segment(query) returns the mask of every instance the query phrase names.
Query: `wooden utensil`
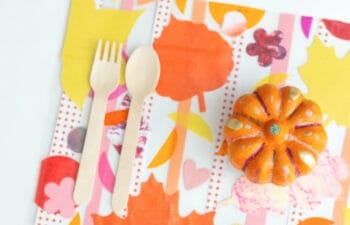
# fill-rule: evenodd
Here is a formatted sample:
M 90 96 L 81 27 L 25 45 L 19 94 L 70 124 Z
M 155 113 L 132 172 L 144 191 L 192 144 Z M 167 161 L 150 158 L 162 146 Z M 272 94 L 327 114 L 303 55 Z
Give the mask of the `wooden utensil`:
M 94 92 L 94 96 L 90 113 L 89 121 L 80 164 L 73 197 L 76 204 L 86 204 L 90 199 L 91 194 L 95 177 L 101 140 L 106 107 L 109 95 L 115 88 L 118 83 L 119 79 L 122 57 L 121 55 L 122 51 L 122 46 L 120 43 L 118 50 L 118 55 L 116 61 L 116 45 L 114 41 L 110 50 L 110 46 L 109 41 L 106 42 L 102 54 L 102 40 L 99 40 L 90 77 L 90 84 Z
M 131 102 L 124 137 L 116 178 L 112 200 L 112 204 L 114 212 L 119 212 L 124 209 L 127 205 L 129 193 L 129 189 L 132 172 L 132 165 L 136 152 L 138 137 L 138 132 L 140 127 L 143 102 L 146 97 L 152 92 L 153 92 L 158 82 L 160 74 L 160 65 L 158 57 L 155 51 L 150 47 L 140 47 L 135 50 L 129 59 L 126 68 L 126 85 L 131 98 Z

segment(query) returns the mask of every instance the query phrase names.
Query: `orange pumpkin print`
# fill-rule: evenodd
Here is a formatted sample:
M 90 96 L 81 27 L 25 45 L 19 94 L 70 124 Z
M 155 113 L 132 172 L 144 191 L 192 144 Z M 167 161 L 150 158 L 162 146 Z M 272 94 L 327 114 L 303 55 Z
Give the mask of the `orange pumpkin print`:
M 287 185 L 293 182 L 297 177 L 308 174 L 316 165 L 318 156 L 325 148 L 327 141 L 327 135 L 322 125 L 322 114 L 318 105 L 312 101 L 304 98 L 300 90 L 294 87 L 288 86 L 278 89 L 275 85 L 267 84 L 259 87 L 251 94 L 247 94 L 242 96 L 235 102 L 233 114 L 227 122 L 224 129 L 225 143 L 226 148 L 222 150 L 221 154 L 227 154 L 232 164 L 236 167 L 244 171 L 248 179 L 257 183 L 267 183 L 271 182 L 277 185 Z

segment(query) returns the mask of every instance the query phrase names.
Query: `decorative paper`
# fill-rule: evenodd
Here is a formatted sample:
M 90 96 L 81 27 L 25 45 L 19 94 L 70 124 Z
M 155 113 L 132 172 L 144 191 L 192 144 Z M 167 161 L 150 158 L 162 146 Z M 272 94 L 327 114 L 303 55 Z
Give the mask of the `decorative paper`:
M 330 33 L 336 37 L 342 39 L 346 40 L 350 40 L 350 24 L 338 21 L 336 21 L 324 19 L 323 21 L 325 26 Z
M 177 144 L 177 130 L 175 129 L 173 129 L 168 137 L 163 144 L 158 152 L 149 165 L 148 168 L 154 168 L 159 166 L 163 164 L 168 160 L 170 159 L 174 152 Z
M 192 159 L 188 159 L 184 162 L 183 167 L 183 173 L 184 183 L 184 187 L 189 190 L 197 187 L 204 183 L 210 177 L 210 173 L 209 169 L 205 168 L 197 168 L 195 161 L 192 160 Z
M 224 84 L 230 72 L 233 68 L 232 51 L 228 43 L 220 37 L 218 33 L 211 31 L 204 25 L 186 21 L 179 21 L 175 18 L 171 18 L 170 23 L 164 29 L 161 35 L 154 43 L 154 47 L 159 57 L 161 68 L 161 76 L 156 89 L 157 93 L 162 96 L 167 96 L 177 101 L 185 100 L 198 95 L 200 107 L 205 112 L 205 100 L 203 96 L 204 92 L 215 90 Z
M 103 152 L 100 158 L 98 165 L 98 171 L 99 177 L 104 188 L 106 188 L 111 194 L 113 191 L 115 180 L 115 175 L 111 166 L 108 159 L 106 152 Z
M 174 224 L 256 225 L 275 224 L 289 225 L 324 224 L 347 224 L 349 220 L 349 188 L 348 165 L 350 161 L 350 138 L 349 125 L 350 97 L 347 87 L 349 80 L 347 74 L 350 69 L 349 51 L 350 47 L 350 24 L 342 22 L 306 16 L 272 13 L 267 11 L 235 5 L 198 0 L 118 1 L 117 5 L 126 11 L 111 9 L 96 9 L 91 1 L 73 0 L 69 18 L 62 56 L 63 63 L 62 76 L 63 93 L 58 111 L 56 124 L 49 156 L 42 162 L 35 201 L 38 207 L 35 225 Z M 328 135 L 327 151 L 319 158 L 318 165 L 310 175 L 298 178 L 295 183 L 287 187 L 254 184 L 245 178 L 243 173 L 232 166 L 227 158 L 219 154 L 224 148 L 223 127 L 232 112 L 234 103 L 240 95 L 252 92 L 256 87 L 265 83 L 270 83 L 280 86 L 292 85 L 300 88 L 305 96 L 319 104 L 324 114 L 323 123 Z M 129 104 L 129 98 L 122 78 L 121 83 L 111 95 L 106 110 L 105 124 L 99 152 L 99 163 L 91 201 L 86 205 L 77 206 L 70 198 L 78 168 L 90 105 L 93 95 L 89 88 L 88 79 L 96 42 L 100 38 L 123 42 L 127 45 L 122 57 L 126 61 L 130 52 L 142 42 L 151 44 L 159 55 L 162 68 L 160 81 L 155 92 L 145 100 L 130 188 L 130 198 L 128 210 L 117 215 L 112 213 L 111 197 L 121 146 Z M 123 78 L 124 66 L 121 72 Z
M 37 191 L 35 201 L 38 206 L 45 208 L 45 204 L 53 197 L 52 187 L 50 190 L 50 186 L 56 186 L 61 184 L 64 179 L 71 184 L 75 181 L 78 168 L 79 165 L 78 162 L 68 157 L 60 156 L 53 156 L 49 157 L 42 161 L 41 166 L 39 178 L 37 187 Z M 59 210 L 58 209 L 51 212 L 54 213 Z M 64 182 L 63 186 L 65 186 L 66 182 Z M 73 190 L 67 190 L 71 192 Z M 66 180 L 69 178 L 71 180 Z
M 311 174 L 302 177 L 288 187 L 282 187 L 271 184 L 260 185 L 250 181 L 244 176 L 240 177 L 235 181 L 232 192 L 232 197 L 219 203 L 222 208 L 230 204 L 238 206 L 243 211 L 249 213 L 255 213 L 260 210 L 268 210 L 283 214 L 286 213 L 289 203 L 295 204 L 305 209 L 311 210 L 320 206 L 323 197 L 336 197 L 340 195 L 341 191 L 341 180 L 348 176 L 348 170 L 344 161 L 341 157 L 330 156 L 328 152 L 324 152 L 319 159 L 318 164 Z
M 58 213 L 63 217 L 65 218 L 73 216 L 75 212 L 75 204 L 71 196 L 72 196 L 73 190 L 74 190 L 75 180 L 69 177 L 64 177 L 58 185 L 54 182 L 47 183 L 45 186 L 44 191 L 48 198 L 44 204 L 43 208 L 46 212 L 51 213 Z
M 350 126 L 350 105 L 346 104 L 350 101 L 350 96 L 347 85 L 350 81 L 350 77 L 348 76 L 348 72 L 350 69 L 350 56 L 349 54 L 342 58 L 338 58 L 331 47 L 327 47 L 322 43 L 317 36 L 310 47 L 308 48 L 309 58 L 308 62 L 298 69 L 302 79 L 309 88 L 307 95 L 316 101 L 320 106 L 328 115 L 328 120 L 333 120 L 342 125 Z M 342 106 L 342 110 L 338 110 L 340 105 Z M 342 96 L 338 96 L 340 92 Z M 337 101 L 333 100 L 337 99 Z
M 108 112 L 105 117 L 104 125 L 110 126 L 113 125 L 119 125 L 125 123 L 126 123 L 127 116 L 128 114 L 128 110 L 126 109 L 122 110 L 117 110 L 112 112 Z
M 210 2 L 209 6 L 208 6 L 211 13 L 211 15 L 218 25 L 223 24 L 224 24 L 226 16 L 233 12 L 241 14 L 246 22 L 246 29 L 248 29 L 256 25 L 263 17 L 265 13 L 265 11 L 263 10 L 247 7 L 231 4 L 224 4 L 220 3 Z
M 254 32 L 254 36 L 255 42 L 253 43 L 248 44 L 246 48 L 247 54 L 251 56 L 257 56 L 259 65 L 265 67 L 271 65 L 271 64 L 274 59 L 276 60 L 283 59 L 286 55 L 287 54 L 286 50 L 283 46 L 279 45 L 282 40 L 282 32 L 280 31 L 274 31 L 270 34 L 267 34 L 265 30 L 263 29 L 259 29 Z
M 75 152 L 80 153 L 82 152 L 84 140 L 85 140 L 86 128 L 82 127 L 77 127 L 70 131 L 67 138 L 67 145 L 71 150 Z
M 62 82 L 63 90 L 76 104 L 81 109 L 90 89 L 89 82 L 89 79 L 91 64 L 95 52 L 97 40 L 102 39 L 113 41 L 118 43 L 122 43 L 126 41 L 128 35 L 136 20 L 142 11 L 128 12 L 110 9 L 104 9 L 96 10 L 93 0 L 86 1 L 80 0 L 72 0 L 64 45 L 62 53 L 62 59 L 63 63 L 62 72 Z
M 329 225 L 333 224 L 333 221 L 323 218 L 319 217 L 314 217 L 316 218 L 309 218 L 302 221 L 297 224 L 299 225 Z
M 210 128 L 206 121 L 199 115 L 194 113 L 188 112 L 176 112 L 178 113 L 173 113 L 169 115 L 169 118 L 177 123 L 177 125 L 182 126 L 191 131 L 210 142 L 214 141 L 213 140 L 212 133 Z
M 157 182 L 152 175 L 147 182 L 142 185 L 140 194 L 136 197 L 131 197 L 128 203 L 128 207 L 130 212 L 126 218 L 122 219 L 113 213 L 106 216 L 102 216 L 97 214 L 93 215 L 94 221 L 94 225 L 117 225 L 121 224 L 126 225 L 142 224 L 153 225 L 163 224 L 174 225 L 193 225 L 202 224 L 200 225 L 212 224 L 214 212 L 211 212 L 201 215 L 194 212 L 185 217 L 181 217 L 178 212 L 178 193 L 169 196 L 164 193 L 162 184 Z M 149 206 L 151 202 L 152 207 Z
M 80 225 L 81 223 L 80 215 L 78 212 L 73 218 L 68 225 Z

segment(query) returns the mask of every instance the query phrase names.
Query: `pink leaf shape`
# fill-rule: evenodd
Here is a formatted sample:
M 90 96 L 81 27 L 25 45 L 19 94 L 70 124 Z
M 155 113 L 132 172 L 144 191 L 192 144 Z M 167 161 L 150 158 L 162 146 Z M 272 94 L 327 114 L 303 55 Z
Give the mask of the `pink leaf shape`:
M 106 152 L 103 152 L 100 158 L 98 166 L 98 171 L 99 177 L 103 186 L 111 193 L 112 193 L 114 187 L 115 179 L 115 175 L 109 163 L 108 158 Z
M 46 201 L 44 204 L 44 210 L 49 213 L 54 213 L 56 212 L 58 207 L 56 203 L 57 202 L 50 201 Z
M 73 216 L 75 212 L 75 206 L 71 204 L 67 204 L 67 206 L 66 204 L 64 208 L 63 206 L 60 210 L 60 213 L 62 217 L 67 218 L 69 218 Z
M 287 208 L 289 202 L 288 187 L 281 187 L 270 183 L 264 184 L 260 184 L 254 183 L 249 180 L 244 176 L 237 178 L 234 184 L 232 192 L 232 197 L 239 207 L 241 211 L 248 213 L 257 213 L 261 210 L 266 210 L 273 211 L 279 213 L 283 213 Z
M 265 209 L 261 209 L 254 213 L 248 213 L 246 218 L 245 225 L 264 225 L 266 224 L 267 214 L 267 210 Z
M 44 192 L 47 196 L 51 196 L 56 195 L 57 191 L 58 185 L 54 183 L 49 183 L 45 186 L 44 191 Z
M 183 171 L 184 169 L 183 175 L 184 181 L 184 185 L 186 189 L 192 189 L 202 184 L 208 179 L 209 179 L 210 173 L 209 169 L 205 168 L 197 168 L 195 162 L 191 159 L 184 161 Z
M 75 204 L 72 198 L 75 181 L 70 177 L 64 177 L 58 185 L 55 183 L 51 182 L 46 185 L 44 190 L 47 195 L 48 199 L 44 204 L 44 210 L 48 212 L 49 213 L 58 213 L 63 217 L 68 218 L 72 216 L 75 212 Z
M 304 16 L 301 19 L 301 25 L 303 33 L 307 39 L 309 36 L 310 32 L 313 19 L 312 17 Z

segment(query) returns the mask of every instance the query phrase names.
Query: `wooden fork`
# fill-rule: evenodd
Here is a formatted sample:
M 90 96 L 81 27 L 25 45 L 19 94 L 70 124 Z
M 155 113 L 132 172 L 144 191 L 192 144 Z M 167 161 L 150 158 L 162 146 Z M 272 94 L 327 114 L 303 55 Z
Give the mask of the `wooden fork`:
M 94 92 L 94 96 L 90 113 L 89 121 L 81 159 L 73 197 L 76 204 L 84 204 L 88 203 L 90 199 L 97 166 L 98 159 L 104 121 L 106 106 L 108 101 L 108 97 L 118 84 L 121 66 L 122 56 L 122 44 L 119 44 L 117 60 L 116 57 L 116 45 L 114 41 L 110 50 L 110 41 L 106 41 L 102 54 L 102 40 L 99 40 L 90 76 L 90 85 Z

